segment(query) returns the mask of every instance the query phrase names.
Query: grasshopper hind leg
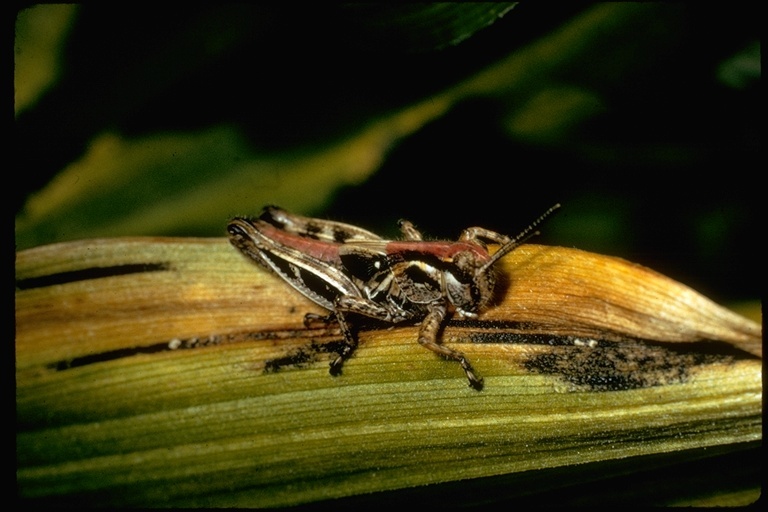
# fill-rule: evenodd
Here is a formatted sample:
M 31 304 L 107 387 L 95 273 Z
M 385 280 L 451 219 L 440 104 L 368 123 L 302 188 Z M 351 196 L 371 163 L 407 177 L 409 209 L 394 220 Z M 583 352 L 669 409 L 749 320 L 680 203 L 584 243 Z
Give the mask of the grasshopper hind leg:
M 338 323 L 344 339 L 345 345 L 339 353 L 337 358 L 330 363 L 330 374 L 339 376 L 343 364 L 352 354 L 358 346 L 357 329 L 347 321 L 347 314 L 352 314 L 388 323 L 396 323 L 404 319 L 394 316 L 392 310 L 373 301 L 357 297 L 340 295 L 335 300 L 333 313 Z
M 336 311 L 333 315 L 339 323 L 340 329 L 344 338 L 344 344 L 341 350 L 337 353 L 337 357 L 330 363 L 329 373 L 333 376 L 337 376 L 341 374 L 343 364 L 352 354 L 356 349 L 358 344 L 357 335 L 340 311 Z
M 333 376 L 341 375 L 343 363 L 350 357 L 357 347 L 357 337 L 352 331 L 351 327 L 337 313 L 333 312 L 327 315 L 321 315 L 313 313 L 306 313 L 303 323 L 306 328 L 311 328 L 319 324 L 326 327 L 334 322 L 338 322 L 344 338 L 342 347 L 340 351 L 336 352 L 337 356 L 330 364 L 329 373 Z

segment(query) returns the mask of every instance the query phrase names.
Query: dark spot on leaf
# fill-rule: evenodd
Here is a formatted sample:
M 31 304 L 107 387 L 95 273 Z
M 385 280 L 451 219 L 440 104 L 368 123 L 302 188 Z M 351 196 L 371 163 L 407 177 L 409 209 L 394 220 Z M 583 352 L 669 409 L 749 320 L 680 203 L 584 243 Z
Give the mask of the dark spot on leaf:
M 161 262 L 157 263 L 143 263 L 118 265 L 103 267 L 93 267 L 56 273 L 17 280 L 15 285 L 19 289 L 29 289 L 87 280 L 111 277 L 139 273 L 171 270 L 172 266 L 166 262 Z
M 596 347 L 573 346 L 569 347 L 558 347 L 549 352 L 533 355 L 523 365 L 529 371 L 542 374 L 557 375 L 576 387 L 597 391 L 617 391 L 680 383 L 688 380 L 691 370 L 700 365 L 734 360 L 731 356 L 695 353 L 686 353 L 662 347 L 637 342 L 624 344 L 620 343 L 604 343 Z
M 311 366 L 320 359 L 319 354 L 340 354 L 346 345 L 343 340 L 320 343 L 314 341 L 296 349 L 292 350 L 283 356 L 265 361 L 264 373 L 275 373 L 287 367 L 300 368 L 306 368 Z

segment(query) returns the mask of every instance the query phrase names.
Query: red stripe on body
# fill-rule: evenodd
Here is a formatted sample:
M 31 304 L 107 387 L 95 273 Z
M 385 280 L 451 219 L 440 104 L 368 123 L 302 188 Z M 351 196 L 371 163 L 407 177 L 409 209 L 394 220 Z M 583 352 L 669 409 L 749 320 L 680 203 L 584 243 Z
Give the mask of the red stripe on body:
M 297 235 L 275 227 L 265 222 L 259 222 L 257 227 L 259 232 L 264 236 L 279 244 L 293 248 L 303 253 L 323 261 L 340 265 L 339 248 L 341 244 L 324 241 L 315 240 L 311 238 L 303 237 Z

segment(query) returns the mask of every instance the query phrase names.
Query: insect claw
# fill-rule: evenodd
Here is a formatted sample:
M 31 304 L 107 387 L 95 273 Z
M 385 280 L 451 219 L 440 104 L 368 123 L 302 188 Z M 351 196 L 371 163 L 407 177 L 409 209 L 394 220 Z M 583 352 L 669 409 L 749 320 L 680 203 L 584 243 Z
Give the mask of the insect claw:
M 329 373 L 333 376 L 339 376 L 342 372 L 342 368 L 344 360 L 342 356 L 338 356 L 335 360 L 330 363 Z
M 469 386 L 477 391 L 482 391 L 484 384 L 482 377 L 477 377 L 473 375 L 471 376 L 468 375 L 469 381 Z
M 459 361 L 462 368 L 464 370 L 469 382 L 469 387 L 470 387 L 478 391 L 482 391 L 484 384 L 484 380 L 481 376 L 477 375 L 472 367 L 466 358 L 462 357 Z
M 329 373 L 333 376 L 341 375 L 342 371 L 342 367 L 344 363 L 351 355 L 354 351 L 356 347 L 356 343 L 346 343 L 341 350 L 337 353 L 337 357 L 330 363 Z

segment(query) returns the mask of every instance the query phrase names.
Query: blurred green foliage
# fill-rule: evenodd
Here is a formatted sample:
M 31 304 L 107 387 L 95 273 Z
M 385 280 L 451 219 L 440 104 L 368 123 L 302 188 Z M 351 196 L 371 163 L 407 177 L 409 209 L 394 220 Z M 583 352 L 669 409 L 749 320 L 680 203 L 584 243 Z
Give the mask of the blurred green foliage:
M 275 3 L 187 6 L 167 12 L 146 6 L 40 5 L 17 13 L 15 71 L 18 182 L 16 226 L 16 248 L 87 237 L 137 235 L 222 236 L 229 216 L 258 213 L 264 204 L 275 204 L 307 214 L 326 215 L 396 236 L 395 220 L 408 217 L 430 236 L 452 237 L 471 224 L 514 234 L 552 203 L 563 202 L 563 211 L 544 227 L 543 241 L 619 255 L 657 269 L 717 299 L 758 297 L 758 256 L 752 242 L 758 223 L 759 187 L 748 184 L 759 158 L 757 92 L 761 70 L 756 6 L 745 4 L 714 9 L 693 4 L 643 3 L 590 4 L 562 4 L 342 4 L 293 6 Z

